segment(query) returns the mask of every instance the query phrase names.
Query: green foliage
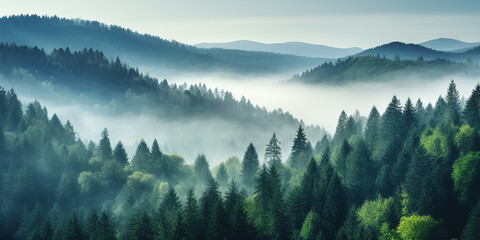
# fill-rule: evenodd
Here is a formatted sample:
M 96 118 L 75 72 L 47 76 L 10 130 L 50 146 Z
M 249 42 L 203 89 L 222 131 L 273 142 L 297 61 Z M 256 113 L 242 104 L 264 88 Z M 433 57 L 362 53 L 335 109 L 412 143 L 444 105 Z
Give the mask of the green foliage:
M 480 150 L 480 137 L 478 131 L 468 125 L 463 125 L 455 136 L 455 143 L 457 148 L 458 148 L 461 155 L 465 155 L 469 152 L 472 151 L 476 151 Z
M 266 147 L 265 154 L 265 160 L 267 160 L 270 165 L 274 164 L 278 167 L 277 168 L 281 166 L 281 160 L 282 156 L 281 153 L 281 149 L 279 140 L 277 138 L 275 133 L 274 132 L 269 142 Z
M 476 204 L 476 205 L 472 210 L 467 223 L 464 228 L 461 235 L 461 239 L 464 240 L 469 240 L 480 239 L 480 202 Z
M 241 169 L 242 177 L 242 181 L 244 185 L 244 186 L 249 187 L 253 186 L 255 179 L 255 177 L 259 168 L 259 164 L 258 155 L 255 148 L 252 143 L 250 143 L 244 155 L 244 157 L 242 163 L 242 171 Z
M 197 180 L 201 183 L 206 185 L 207 184 L 213 179 L 212 175 L 210 171 L 208 162 L 205 156 L 205 155 L 202 154 L 197 157 L 194 164 L 195 166 L 195 173 Z
M 435 239 L 433 230 L 438 226 L 439 222 L 429 216 L 410 215 L 410 216 L 401 218 L 399 225 L 397 229 L 397 233 L 400 237 L 400 239 L 405 240 L 422 240 Z
M 464 156 L 456 160 L 453 167 L 452 177 L 454 181 L 454 190 L 459 193 L 459 198 L 460 202 L 468 206 L 471 206 L 480 199 L 480 159 L 480 152 L 470 152 Z

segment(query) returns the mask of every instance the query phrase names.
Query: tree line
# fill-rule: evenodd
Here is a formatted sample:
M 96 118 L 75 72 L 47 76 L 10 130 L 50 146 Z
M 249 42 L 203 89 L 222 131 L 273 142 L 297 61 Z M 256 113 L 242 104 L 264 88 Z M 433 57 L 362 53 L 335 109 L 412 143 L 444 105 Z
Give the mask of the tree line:
M 129 157 L 121 142 L 111 144 L 107 128 L 102 131 L 99 142 L 84 142 L 76 137 L 74 129 L 69 121 L 62 123 L 54 113 L 50 118 L 47 109 L 35 101 L 23 107 L 13 90 L 0 89 L 0 173 L 1 179 L 0 238 L 5 239 L 327 239 L 387 239 L 391 240 L 424 239 L 479 239 L 480 235 L 480 85 L 476 86 L 464 104 L 452 80 L 444 97 L 440 97 L 434 105 L 407 99 L 403 105 L 395 95 L 382 115 L 375 106 L 367 117 L 341 112 L 333 138 L 326 135 L 313 146 L 308 139 L 303 126 L 299 126 L 287 157 L 281 156 L 286 153 L 274 132 L 270 140 L 260 149 L 249 143 L 242 159 L 234 156 L 212 168 L 206 156 L 201 153 L 191 165 L 178 155 L 162 152 L 156 139 L 150 145 L 141 139 L 133 156 Z M 259 149 L 266 150 L 260 155 Z

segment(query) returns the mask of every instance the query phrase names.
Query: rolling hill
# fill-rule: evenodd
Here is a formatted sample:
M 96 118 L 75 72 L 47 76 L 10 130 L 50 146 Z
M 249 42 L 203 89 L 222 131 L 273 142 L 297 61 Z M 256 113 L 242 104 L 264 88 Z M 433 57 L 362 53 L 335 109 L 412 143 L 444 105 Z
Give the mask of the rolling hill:
M 347 48 L 339 48 L 331 47 L 323 45 L 298 42 L 272 43 L 269 44 L 245 40 L 240 40 L 238 41 L 229 42 L 221 43 L 202 43 L 194 45 L 200 48 L 215 48 L 230 49 L 250 51 L 257 51 L 277 53 L 284 54 L 289 54 L 301 56 L 311 57 L 330 58 L 341 58 L 346 56 L 353 55 L 362 51 L 362 49 L 357 47 Z
M 437 38 L 439 39 L 434 39 L 432 40 L 419 43 L 419 45 L 436 50 L 441 51 L 446 51 L 457 52 L 466 51 L 475 47 L 480 46 L 480 42 L 476 42 L 474 43 L 461 41 L 456 39 L 448 38 Z
M 117 26 L 103 24 L 97 21 L 73 20 L 55 17 L 42 17 L 35 15 L 21 15 L 0 18 L 0 42 L 15 43 L 19 45 L 36 46 L 49 52 L 56 48 L 69 48 L 73 51 L 88 48 L 102 51 L 109 59 L 119 57 L 133 66 L 138 66 L 143 70 L 159 73 L 167 78 L 173 75 L 193 72 L 198 73 L 225 72 L 230 73 L 247 74 L 291 73 L 307 68 L 313 67 L 323 62 L 323 59 L 279 54 L 239 51 L 230 52 L 216 49 L 199 49 L 173 40 L 169 41 L 156 36 L 142 34 Z M 238 55 L 242 56 L 241 61 L 237 60 Z
M 393 42 L 369 49 L 355 55 L 356 56 L 379 56 L 388 58 L 393 59 L 398 56 L 401 60 L 415 60 L 419 58 L 423 58 L 424 60 L 428 60 L 443 59 L 452 61 L 463 62 L 467 61 L 478 62 L 480 59 L 480 47 L 476 47 L 467 51 L 459 53 L 439 51 L 416 44 L 410 44 L 399 42 Z
M 458 75 L 469 76 L 473 75 L 478 76 L 480 69 L 478 66 L 471 66 L 465 63 L 459 63 L 441 59 L 426 61 L 422 59 L 414 60 L 404 60 L 396 59 L 394 60 L 377 56 L 360 56 L 358 57 L 352 57 L 342 60 L 338 60 L 335 64 L 331 63 L 325 63 L 317 67 L 294 76 L 290 81 L 295 81 L 307 83 L 317 83 L 338 84 L 356 81 L 388 81 L 398 79 L 405 79 L 413 77 L 421 79 L 435 79 L 449 76 Z

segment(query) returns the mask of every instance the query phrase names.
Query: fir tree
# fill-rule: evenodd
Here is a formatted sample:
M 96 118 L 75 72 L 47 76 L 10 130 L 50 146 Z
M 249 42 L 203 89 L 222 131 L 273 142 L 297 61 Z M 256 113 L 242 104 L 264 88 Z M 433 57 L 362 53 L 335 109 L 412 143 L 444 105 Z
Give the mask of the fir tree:
M 225 230 L 223 227 L 225 222 L 223 204 L 220 193 L 218 190 L 218 185 L 212 178 L 200 200 L 203 231 L 204 237 L 207 239 L 223 239 L 225 236 Z
M 415 109 L 410 99 L 411 98 L 408 98 L 405 104 L 403 112 L 404 131 L 407 134 L 411 128 L 414 124 L 415 118 Z
M 336 159 L 336 169 L 339 175 L 342 180 L 342 182 L 345 182 L 346 176 L 347 166 L 347 162 L 348 156 L 351 151 L 351 147 L 347 141 L 345 139 L 342 144 L 339 152 Z
M 113 155 L 114 159 L 123 165 L 126 165 L 128 162 L 128 156 L 124 147 L 121 141 L 119 141 L 116 146 L 113 152 Z
M 374 106 L 373 106 L 368 117 L 366 125 L 365 136 L 366 141 L 371 151 L 372 149 L 373 151 L 373 147 L 376 143 L 377 142 L 378 128 L 380 117 L 379 113 L 376 107 Z
M 202 184 L 208 184 L 213 178 L 210 171 L 208 162 L 205 156 L 206 155 L 200 154 L 202 155 L 198 155 L 196 159 L 194 164 L 195 166 L 195 174 L 196 176 L 198 181 Z
M 463 113 L 465 122 L 470 125 L 470 126 L 479 128 L 480 126 L 480 84 L 477 84 L 475 88 L 472 92 L 471 96 L 467 99 L 464 111 Z
M 302 152 L 306 150 L 307 141 L 306 136 L 306 135 L 302 126 L 299 126 L 296 136 L 293 143 L 292 150 L 292 159 L 293 159 L 299 156 Z
M 242 163 L 242 181 L 245 187 L 250 187 L 254 185 L 255 179 L 256 174 L 259 168 L 259 164 L 258 155 L 255 148 L 252 143 L 250 143 L 244 155 L 244 157 Z
M 265 160 L 267 160 L 269 164 L 270 165 L 274 164 L 278 167 L 281 166 L 281 157 L 282 159 L 281 152 L 280 143 L 277 138 L 275 133 L 273 133 L 272 137 L 267 145 L 267 147 L 265 151 Z
M 132 165 L 134 169 L 134 170 L 138 171 L 151 172 L 152 168 L 151 161 L 150 151 L 145 141 L 142 139 L 137 147 L 134 157 L 132 159 Z
M 335 133 L 334 138 L 333 138 L 335 143 L 338 144 L 342 142 L 346 139 L 346 131 L 348 118 L 346 113 L 344 112 L 346 111 L 342 111 L 339 117 Z
M 151 219 L 147 213 L 143 211 L 136 210 L 133 214 L 128 221 L 121 239 L 128 240 L 153 240 L 154 238 L 153 225 Z
M 100 156 L 104 161 L 109 160 L 113 158 L 112 150 L 108 133 L 108 131 L 105 127 L 101 135 L 102 139 L 100 141 L 99 146 Z
M 460 121 L 460 101 L 459 94 L 456 88 L 456 85 L 453 80 L 452 80 L 449 85 L 446 97 L 447 112 L 446 119 L 456 125 L 459 125 Z
M 183 212 L 183 215 L 182 220 L 184 221 L 185 229 L 185 239 L 188 240 L 193 240 L 200 239 L 200 234 L 199 230 L 200 218 L 198 210 L 197 202 L 194 196 L 193 190 L 191 189 L 187 192 L 187 197 L 185 205 Z
M 360 204 L 366 199 L 370 198 L 373 194 L 375 177 L 376 173 L 374 167 L 374 163 L 371 159 L 370 153 L 367 146 L 366 142 L 362 139 L 356 142 L 353 148 L 353 150 L 348 156 L 348 160 L 346 168 L 345 180 L 345 184 L 349 196 L 349 200 L 356 205 Z
M 222 188 L 226 186 L 228 181 L 228 176 L 226 168 L 224 163 L 221 163 L 219 166 L 216 176 L 216 180 Z

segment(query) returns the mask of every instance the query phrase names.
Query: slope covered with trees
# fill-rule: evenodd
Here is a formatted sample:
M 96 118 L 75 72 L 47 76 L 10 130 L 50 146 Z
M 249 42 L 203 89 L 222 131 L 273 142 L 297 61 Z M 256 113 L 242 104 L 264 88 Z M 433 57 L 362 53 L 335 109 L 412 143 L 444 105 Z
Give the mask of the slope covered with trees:
M 298 81 L 308 83 L 324 83 L 337 84 L 358 81 L 390 81 L 394 79 L 407 79 L 413 77 L 424 79 L 436 79 L 453 75 L 468 76 L 476 76 L 480 74 L 480 67 L 463 63 L 458 63 L 440 59 L 429 61 L 425 61 L 422 57 L 415 60 L 402 60 L 398 57 L 391 59 L 378 56 L 368 56 L 350 57 L 343 60 L 339 60 L 334 64 L 331 62 L 325 63 L 292 78 L 292 81 Z
M 49 52 L 56 48 L 69 48 L 73 51 L 80 51 L 85 48 L 91 48 L 103 51 L 108 58 L 114 58 L 119 57 L 130 63 L 141 67 L 146 70 L 157 72 L 163 76 L 168 75 L 196 72 L 196 73 L 229 72 L 245 74 L 267 74 L 285 72 L 294 72 L 320 64 L 325 60 L 318 58 L 312 58 L 289 55 L 243 51 L 230 51 L 219 49 L 201 49 L 174 41 L 166 40 L 159 37 L 146 34 L 141 34 L 118 26 L 102 24 L 96 21 L 72 20 L 63 18 L 32 15 L 20 15 L 0 18 L 0 41 L 3 42 L 42 48 Z
M 333 138 L 326 137 L 312 147 L 302 127 L 298 128 L 292 149 L 282 149 L 275 135 L 263 146 L 248 145 L 242 161 L 233 156 L 212 172 L 206 157 L 200 154 L 194 164 L 186 164 L 182 157 L 162 152 L 157 141 L 150 144 L 142 140 L 133 156 L 127 156 L 121 142 L 111 143 L 106 128 L 100 135 L 98 143 L 85 143 L 75 137 L 74 127 L 67 121 L 63 123 L 56 115 L 49 116 L 46 109 L 36 101 L 23 107 L 13 90 L 0 90 L 0 173 L 1 179 L 0 238 L 5 239 L 361 239 L 479 239 L 480 156 L 480 84 L 475 87 L 463 108 L 453 80 L 445 96 L 439 98 L 435 105 L 429 104 L 425 107 L 420 99 L 414 104 L 408 98 L 403 105 L 395 95 L 382 115 L 374 106 L 366 122 L 360 117 L 342 112 Z M 265 162 L 258 159 L 265 150 Z M 289 156 L 282 159 L 282 153 Z

